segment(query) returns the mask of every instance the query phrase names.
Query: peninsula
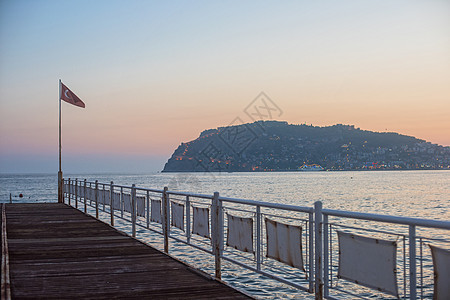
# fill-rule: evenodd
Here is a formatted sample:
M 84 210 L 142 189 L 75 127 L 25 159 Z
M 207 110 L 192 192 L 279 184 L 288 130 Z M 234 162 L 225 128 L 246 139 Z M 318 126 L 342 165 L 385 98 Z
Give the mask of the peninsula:
M 319 166 L 325 170 L 432 169 L 450 169 L 450 148 L 431 143 L 414 137 L 391 132 L 374 132 L 359 129 L 352 125 L 345 125 L 339 124 L 325 127 L 321 127 L 304 124 L 298 125 L 280 121 L 257 121 L 257 122 L 206 130 L 202 132 L 197 139 L 180 145 L 174 152 L 164 167 L 163 172 L 237 172 L 260 171 L 295 171 L 300 170 L 302 166 Z

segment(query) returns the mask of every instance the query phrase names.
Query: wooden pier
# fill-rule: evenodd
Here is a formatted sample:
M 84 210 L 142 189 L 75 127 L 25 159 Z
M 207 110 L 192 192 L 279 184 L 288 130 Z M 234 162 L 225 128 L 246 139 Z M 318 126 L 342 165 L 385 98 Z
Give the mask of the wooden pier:
M 122 299 L 126 298 L 153 299 L 250 299 L 249 297 L 169 256 L 116 230 L 108 225 L 69 206 L 55 203 L 56 204 L 5 204 L 7 242 L 9 262 L 9 272 L 11 299 Z M 4 273 L 2 268 L 2 289 Z

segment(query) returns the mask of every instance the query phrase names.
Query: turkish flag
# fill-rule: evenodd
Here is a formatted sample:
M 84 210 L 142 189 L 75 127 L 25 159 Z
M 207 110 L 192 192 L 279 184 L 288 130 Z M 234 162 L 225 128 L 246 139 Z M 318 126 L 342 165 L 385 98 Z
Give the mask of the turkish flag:
M 61 92 L 60 99 L 64 101 L 79 107 L 85 108 L 85 103 L 80 99 L 68 88 L 61 82 Z

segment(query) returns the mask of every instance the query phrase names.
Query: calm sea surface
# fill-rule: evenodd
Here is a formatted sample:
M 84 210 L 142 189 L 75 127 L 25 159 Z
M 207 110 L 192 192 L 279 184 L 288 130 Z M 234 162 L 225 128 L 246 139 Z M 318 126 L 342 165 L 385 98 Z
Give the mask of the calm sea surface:
M 93 180 L 105 183 L 112 181 L 117 184 L 126 185 L 136 184 L 137 186 L 161 189 L 166 185 L 171 190 L 208 194 L 218 191 L 222 196 L 306 206 L 313 206 L 314 202 L 319 200 L 323 202 L 324 208 L 427 218 L 445 220 L 450 220 L 450 171 L 399 171 L 333 172 L 291 172 L 269 173 L 161 173 L 137 175 L 96 174 L 65 174 L 65 178 L 75 178 Z M 0 179 L 0 202 L 8 202 L 10 193 L 14 202 L 18 201 L 37 202 L 56 202 L 57 196 L 57 174 L 9 175 L 1 174 Z M 23 198 L 18 197 L 19 193 L 23 194 Z
M 269 173 L 161 173 L 134 175 L 104 174 L 65 174 L 65 178 L 95 180 L 105 184 L 112 181 L 116 184 L 161 189 L 166 185 L 171 190 L 185 191 L 200 194 L 211 194 L 217 190 L 222 196 L 313 207 L 315 201 L 323 201 L 323 208 L 402 216 L 450 221 L 450 171 L 444 171 L 387 171 L 343 172 L 291 172 Z M 53 174 L 13 175 L 0 174 L 0 202 L 8 202 L 11 193 L 13 202 L 57 202 L 57 173 Z M 314 299 L 312 295 L 266 279 L 245 269 L 239 268 L 232 264 L 224 262 L 223 280 L 240 289 L 258 298 L 273 299 Z M 214 263 L 210 256 L 179 243 L 171 242 L 170 253 L 175 256 L 211 274 L 214 270 Z M 425 253 L 424 264 L 425 272 L 424 289 L 424 298 L 432 298 L 432 262 L 429 253 Z M 160 235 L 153 235 L 143 228 L 138 228 L 138 237 L 159 249 L 163 248 Z M 116 221 L 116 226 L 123 231 L 130 232 L 129 223 Z M 364 290 L 355 289 L 354 292 L 367 297 Z M 402 276 L 400 271 L 398 280 L 401 291 Z M 368 296 L 375 299 L 385 299 L 384 296 Z M 103 214 L 99 217 L 108 222 L 108 216 Z M 399 260 L 401 260 L 401 240 L 399 242 Z M 449 240 L 448 232 L 444 232 L 444 239 Z M 339 286 L 346 286 L 342 281 Z M 24 197 L 18 198 L 19 193 Z

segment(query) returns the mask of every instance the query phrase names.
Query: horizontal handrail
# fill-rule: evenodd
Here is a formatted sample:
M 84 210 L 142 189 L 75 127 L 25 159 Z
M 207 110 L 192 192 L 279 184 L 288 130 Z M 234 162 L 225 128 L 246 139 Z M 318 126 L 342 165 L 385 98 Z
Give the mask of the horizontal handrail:
M 305 207 L 292 205 L 275 203 L 266 202 L 260 201 L 250 200 L 235 198 L 223 197 L 219 197 L 219 201 L 220 200 L 227 202 L 243 204 L 258 206 L 270 208 L 274 208 L 283 210 L 287 210 L 299 212 L 312 213 L 314 212 L 314 208 L 310 207 Z
M 366 213 L 346 211 L 342 211 L 329 209 L 323 209 L 322 212 L 323 214 L 337 217 L 343 217 L 357 219 L 390 223 L 406 225 L 411 225 L 424 227 L 444 229 L 450 229 L 450 221 L 435 220 L 429 219 L 425 219 L 409 217 L 405 217 L 385 215 L 377 214 Z
M 167 194 L 171 195 L 188 196 L 197 198 L 210 199 L 210 201 L 213 197 L 212 195 L 200 194 L 191 193 L 187 192 L 171 191 L 170 192 L 168 189 Z

